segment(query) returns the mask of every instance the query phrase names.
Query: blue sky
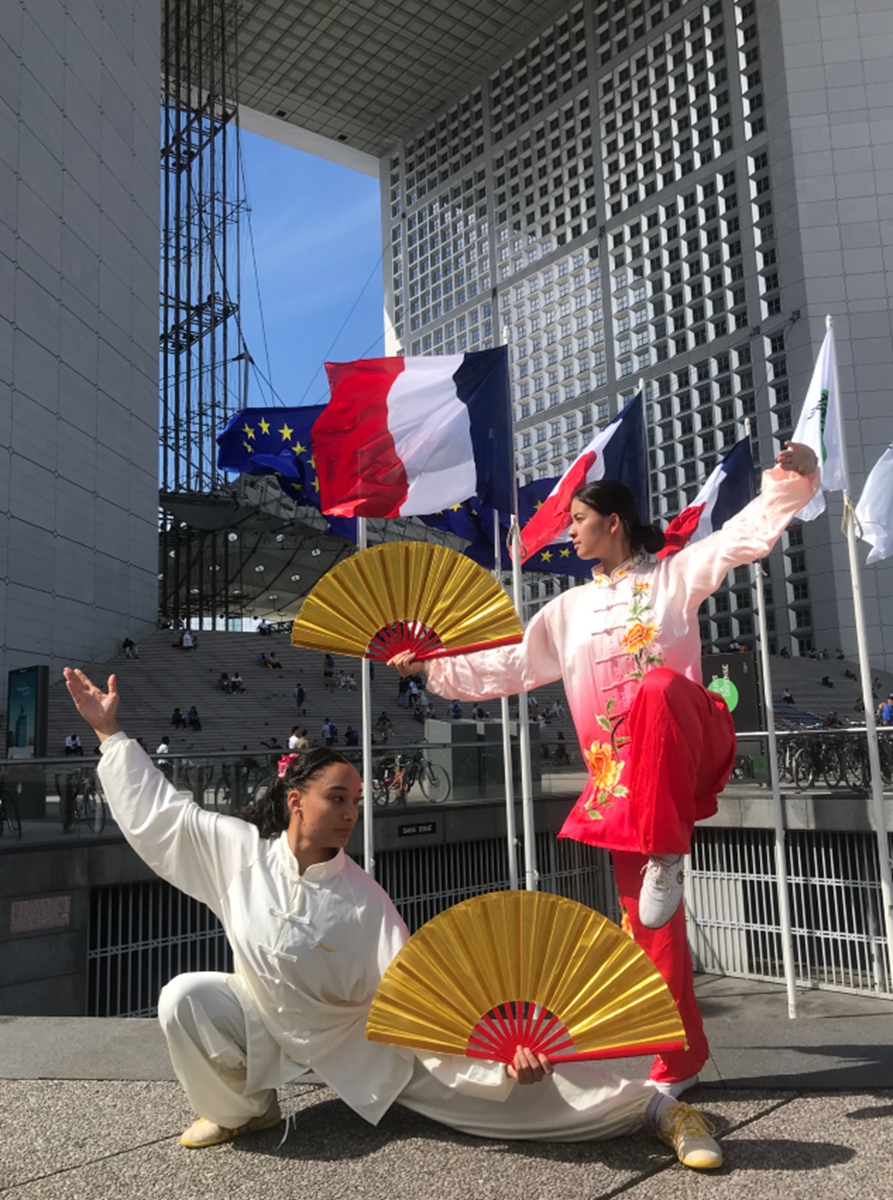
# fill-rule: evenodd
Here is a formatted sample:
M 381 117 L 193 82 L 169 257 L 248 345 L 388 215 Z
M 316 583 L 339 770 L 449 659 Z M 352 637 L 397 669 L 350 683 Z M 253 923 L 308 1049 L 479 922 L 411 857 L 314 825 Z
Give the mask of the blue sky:
M 322 363 L 326 357 L 340 361 L 383 354 L 383 313 L 379 184 L 375 179 L 249 133 L 240 134 L 257 269 L 256 282 L 246 219 L 244 223 L 241 310 L 242 327 L 252 357 L 287 405 L 324 402 L 328 395 Z M 248 395 L 252 406 L 276 402 L 265 387 L 262 392 L 253 377 Z M 268 369 L 258 301 L 260 291 L 270 364 Z M 368 284 L 342 333 L 338 333 L 368 279 Z

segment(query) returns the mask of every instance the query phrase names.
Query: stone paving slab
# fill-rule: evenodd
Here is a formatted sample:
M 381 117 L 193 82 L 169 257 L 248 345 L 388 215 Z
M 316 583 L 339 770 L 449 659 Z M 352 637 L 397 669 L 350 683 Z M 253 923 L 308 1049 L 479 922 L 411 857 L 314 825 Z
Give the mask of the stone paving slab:
M 193 1118 L 179 1085 L 174 1082 L 157 1021 L 0 1017 L 0 1197 L 4 1200 L 132 1200 L 275 1200 L 298 1195 L 323 1200 L 581 1200 L 694 1198 L 772 1200 L 850 1199 L 889 1200 L 893 1195 L 893 1003 L 875 998 L 814 991 L 799 994 L 799 1019 L 788 1020 L 785 989 L 769 984 L 702 976 L 697 985 L 713 1051 L 702 1084 L 688 1096 L 716 1123 L 728 1161 L 720 1172 L 700 1175 L 678 1165 L 670 1151 L 647 1133 L 610 1142 L 567 1145 L 481 1141 L 449 1131 L 395 1105 L 376 1129 L 363 1122 L 322 1085 L 302 1083 L 284 1091 L 283 1102 L 297 1111 L 297 1125 L 282 1146 L 280 1129 L 205 1151 L 188 1151 L 179 1146 L 179 1133 Z M 648 1059 L 612 1063 L 623 1074 L 644 1075 Z
M 893 1000 L 815 990 L 798 992 L 798 1019 L 789 1020 L 785 989 L 777 984 L 703 975 L 695 983 L 711 1047 L 711 1058 L 701 1075 L 705 1083 L 737 1087 L 862 1089 L 893 1086 Z M 155 1019 L 39 1018 L 0 1016 L 0 1078 L 174 1080 L 163 1036 Z M 616 1059 L 615 1071 L 634 1078 L 648 1074 L 650 1059 Z
M 285 1104 L 296 1109 L 296 1124 L 283 1145 L 281 1128 L 203 1151 L 188 1151 L 178 1144 L 179 1133 L 192 1117 L 176 1085 L 78 1082 L 55 1084 L 22 1081 L 0 1083 L 2 1146 L 0 1158 L 0 1194 L 13 1200 L 87 1200 L 138 1196 L 143 1200 L 175 1196 L 180 1200 L 269 1200 L 301 1194 L 319 1200 L 464 1200 L 588 1200 L 595 1197 L 663 1193 L 684 1195 L 691 1175 L 653 1135 L 646 1133 L 602 1143 L 560 1144 L 484 1141 L 451 1131 L 397 1106 L 374 1128 L 355 1115 L 325 1087 L 300 1085 L 282 1090 Z M 706 1096 L 704 1107 L 721 1131 L 751 1128 L 794 1100 L 791 1094 L 760 1096 L 750 1093 Z
M 893 1090 L 792 1097 L 747 1123 L 724 1134 L 725 1166 L 716 1173 L 666 1171 L 659 1178 L 660 1200 L 739 1200 L 743 1197 L 761 1200 L 889 1200 L 893 1193 Z M 655 1182 L 642 1182 L 622 1191 L 624 1200 L 653 1200 L 656 1194 Z
M 163 1034 L 157 1019 L 0 1016 L 0 1079 L 24 1079 L 175 1080 Z

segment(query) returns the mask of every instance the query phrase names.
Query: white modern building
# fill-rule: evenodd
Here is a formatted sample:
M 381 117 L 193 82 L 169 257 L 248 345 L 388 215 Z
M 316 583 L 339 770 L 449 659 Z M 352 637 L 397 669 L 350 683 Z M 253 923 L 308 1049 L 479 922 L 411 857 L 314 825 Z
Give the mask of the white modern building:
M 38 663 L 49 664 L 54 679 L 66 664 L 110 656 L 125 636 L 138 637 L 154 624 L 157 612 L 159 170 L 158 165 L 158 10 L 156 0 L 69 4 L 10 1 L 0 6 L 0 474 L 0 674 L 5 692 L 6 670 Z
M 391 149 L 381 166 L 390 345 L 406 353 L 449 353 L 509 341 L 512 354 L 518 466 L 522 481 L 560 474 L 591 434 L 645 379 L 654 513 L 666 520 L 684 507 L 751 417 L 757 462 L 769 466 L 796 421 L 829 312 L 835 321 L 854 493 L 893 435 L 891 291 L 893 255 L 893 86 L 884 62 L 893 44 L 893 8 L 879 0 L 715 0 L 710 4 L 659 0 L 653 3 L 577 3 L 563 10 Z M 772 559 L 767 618 L 776 649 L 856 649 L 839 495 L 823 520 L 792 527 Z M 720 645 L 751 642 L 756 624 L 749 572 L 741 568 L 703 609 L 702 639 Z M 873 654 L 893 664 L 893 641 L 883 619 L 884 599 L 893 596 L 893 566 L 866 569 Z M 557 585 L 545 579 L 542 598 Z

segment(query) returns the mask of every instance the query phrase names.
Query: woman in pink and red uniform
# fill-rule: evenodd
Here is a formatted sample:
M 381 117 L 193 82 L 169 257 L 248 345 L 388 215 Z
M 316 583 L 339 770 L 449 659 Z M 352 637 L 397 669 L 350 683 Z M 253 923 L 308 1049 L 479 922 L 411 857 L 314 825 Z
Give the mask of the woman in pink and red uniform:
M 724 700 L 702 687 L 697 607 L 720 585 L 729 569 L 766 556 L 793 516 L 812 498 L 818 487 L 817 461 L 809 447 L 789 443 L 774 469 L 764 474 L 761 494 L 719 530 L 670 557 L 655 559 L 664 537 L 654 526 L 641 526 L 629 489 L 609 480 L 587 485 L 574 496 L 571 508 L 571 533 L 579 558 L 600 560 L 590 584 L 564 592 L 534 616 L 520 645 L 425 662 L 429 688 L 447 698 L 471 701 L 521 693 L 562 678 L 589 775 L 587 786 L 564 824 L 560 835 L 611 849 L 620 899 L 633 935 L 665 977 L 684 1021 L 689 1049 L 656 1058 L 651 1079 L 676 1095 L 694 1082 L 709 1053 L 696 1000 L 682 906 L 682 856 L 689 852 L 694 822 L 713 815 L 735 758 L 735 732 Z M 403 675 L 423 669 L 408 653 L 391 661 Z

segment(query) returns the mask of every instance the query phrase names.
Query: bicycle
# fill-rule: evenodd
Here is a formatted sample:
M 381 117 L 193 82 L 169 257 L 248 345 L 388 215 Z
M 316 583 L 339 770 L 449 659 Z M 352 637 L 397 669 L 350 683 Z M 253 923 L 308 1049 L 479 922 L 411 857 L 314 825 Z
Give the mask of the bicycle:
M 221 768 L 220 776 L 214 788 L 213 803 L 215 810 L 230 813 L 236 812 L 252 800 L 256 801 L 263 788 L 268 784 L 269 780 L 264 778 L 259 785 L 255 781 L 261 770 L 259 764 L 253 759 L 249 758 L 232 764 L 224 763 Z
M 793 762 L 793 774 L 795 787 L 799 790 L 813 789 L 820 781 L 828 788 L 837 788 L 846 782 L 845 762 L 840 741 L 830 738 L 812 737 L 796 752 Z
M 22 827 L 16 804 L 12 797 L 6 795 L 5 781 L 0 781 L 0 837 L 4 832 L 4 825 L 8 826 L 10 834 L 20 841 L 22 834 Z
M 373 799 L 375 803 L 385 805 L 390 803 L 391 792 L 396 792 L 396 802 L 404 804 L 411 789 L 417 782 L 426 799 L 434 803 L 441 803 L 448 798 L 451 788 L 449 776 L 443 767 L 429 761 L 419 749 L 407 763 L 399 753 L 382 760 L 373 778 Z
M 106 805 L 102 789 L 95 772 L 92 768 L 82 767 L 67 775 L 56 775 L 56 781 L 60 802 L 63 832 L 71 832 L 74 828 L 83 824 L 92 832 L 97 834 L 102 832 L 106 821 Z

